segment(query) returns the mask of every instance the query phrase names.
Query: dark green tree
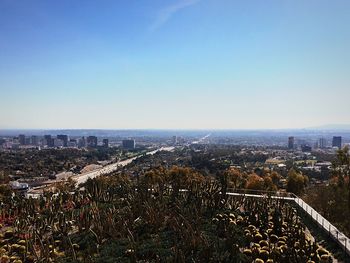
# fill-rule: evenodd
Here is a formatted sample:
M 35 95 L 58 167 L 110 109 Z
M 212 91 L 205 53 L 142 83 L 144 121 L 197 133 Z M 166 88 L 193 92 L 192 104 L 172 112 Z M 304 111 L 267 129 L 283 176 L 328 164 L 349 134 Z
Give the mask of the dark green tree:
M 333 169 L 334 175 L 338 177 L 338 181 L 341 187 L 343 185 L 347 187 L 348 195 L 348 208 L 350 211 L 350 156 L 349 147 L 347 146 L 342 149 L 338 150 L 336 159 L 333 163 Z

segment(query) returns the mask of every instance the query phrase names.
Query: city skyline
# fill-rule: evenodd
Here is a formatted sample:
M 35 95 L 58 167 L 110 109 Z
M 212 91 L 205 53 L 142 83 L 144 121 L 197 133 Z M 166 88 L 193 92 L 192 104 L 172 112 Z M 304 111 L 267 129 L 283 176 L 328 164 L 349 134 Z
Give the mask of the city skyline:
M 331 124 L 350 124 L 348 113 L 350 93 L 350 54 L 347 49 L 350 44 L 350 15 L 350 1 L 328 1 L 234 1 L 192 0 L 120 2 L 111 1 L 95 2 L 70 1 L 48 2 L 42 1 L 24 2 L 0 0 L 0 129 L 93 129 L 300 129 Z

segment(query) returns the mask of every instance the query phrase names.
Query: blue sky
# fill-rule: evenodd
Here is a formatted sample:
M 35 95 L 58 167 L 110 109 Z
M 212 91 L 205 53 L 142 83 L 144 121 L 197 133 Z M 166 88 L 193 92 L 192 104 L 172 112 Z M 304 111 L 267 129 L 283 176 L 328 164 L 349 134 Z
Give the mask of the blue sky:
M 162 0 L 40 1 L 0 0 L 0 128 L 187 128 L 204 129 L 301 128 L 333 123 L 350 123 L 349 111 L 350 107 L 350 0 Z

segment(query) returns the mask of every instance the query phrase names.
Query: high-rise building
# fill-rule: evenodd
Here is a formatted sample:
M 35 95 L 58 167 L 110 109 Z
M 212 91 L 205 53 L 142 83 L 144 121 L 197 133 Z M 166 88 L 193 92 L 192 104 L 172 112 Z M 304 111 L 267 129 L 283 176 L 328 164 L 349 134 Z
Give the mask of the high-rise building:
M 54 141 L 52 137 L 50 136 L 52 135 L 44 135 L 45 143 L 48 147 L 54 147 Z
M 78 146 L 79 148 L 83 148 L 86 147 L 86 142 L 85 137 L 83 137 L 79 139 L 78 142 Z
M 342 146 L 342 137 L 340 136 L 334 136 L 332 142 L 332 147 L 338 147 L 340 150 Z
M 88 136 L 87 139 L 87 146 L 89 147 L 93 147 L 93 148 L 97 147 L 97 137 L 95 136 Z
M 63 144 L 63 147 L 67 147 L 68 145 L 68 135 L 57 135 L 57 139 L 58 139 L 62 140 Z
M 292 136 L 288 138 L 288 149 L 294 149 L 294 139 L 295 141 L 294 136 L 293 138 Z
M 26 139 L 25 135 L 21 134 L 19 136 L 19 142 L 21 145 L 25 145 L 26 143 Z
M 108 148 L 109 146 L 109 140 L 107 139 L 103 139 L 103 147 Z
M 52 139 L 54 143 L 54 147 L 64 147 L 64 143 L 63 140 L 56 138 L 57 139 Z
M 126 139 L 128 140 L 123 140 L 122 143 L 123 148 L 128 149 L 135 149 L 135 140 L 131 139 Z
M 174 145 L 176 145 L 178 141 L 177 136 L 173 136 L 172 139 L 173 146 Z
M 25 140 L 25 145 L 30 145 L 31 143 L 31 138 L 30 137 L 26 137 Z
M 77 147 L 77 140 L 74 139 L 70 139 L 67 144 L 67 147 L 73 148 Z
M 320 138 L 319 141 L 319 148 L 323 149 L 327 147 L 327 140 L 324 138 Z
M 31 136 L 31 144 L 37 146 L 39 142 L 38 137 L 36 136 Z

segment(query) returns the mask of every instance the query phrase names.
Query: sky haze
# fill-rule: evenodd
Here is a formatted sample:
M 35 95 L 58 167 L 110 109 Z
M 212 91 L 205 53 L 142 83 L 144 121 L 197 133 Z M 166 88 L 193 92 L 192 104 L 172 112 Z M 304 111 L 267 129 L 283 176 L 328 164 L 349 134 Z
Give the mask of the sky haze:
M 0 128 L 94 128 L 105 129 L 134 128 L 199 129 L 231 129 L 300 128 L 331 124 L 349 124 L 350 72 L 350 1 L 344 0 L 275 0 L 259 1 L 213 0 L 67 1 L 38 1 L 0 0 Z

